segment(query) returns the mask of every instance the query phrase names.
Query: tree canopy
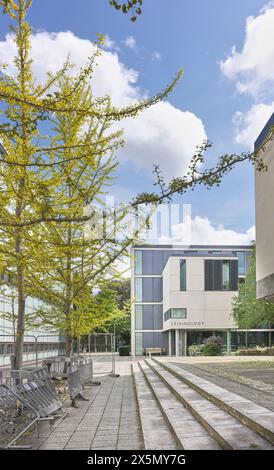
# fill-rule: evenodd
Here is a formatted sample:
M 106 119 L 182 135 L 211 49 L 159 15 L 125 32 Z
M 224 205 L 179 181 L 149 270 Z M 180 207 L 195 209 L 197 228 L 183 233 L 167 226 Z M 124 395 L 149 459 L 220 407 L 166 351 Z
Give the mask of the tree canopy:
M 250 265 L 245 278 L 245 282 L 241 283 L 239 289 L 239 294 L 233 298 L 232 309 L 232 315 L 239 328 L 246 329 L 264 325 L 269 326 L 269 323 L 274 323 L 274 304 L 266 301 L 267 300 L 258 300 L 256 297 L 256 249 L 254 245 L 250 259 Z

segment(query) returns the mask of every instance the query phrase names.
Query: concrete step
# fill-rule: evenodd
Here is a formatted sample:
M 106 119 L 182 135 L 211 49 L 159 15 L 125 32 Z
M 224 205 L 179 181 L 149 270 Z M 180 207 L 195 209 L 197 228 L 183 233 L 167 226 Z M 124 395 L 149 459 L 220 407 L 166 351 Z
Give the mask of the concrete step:
M 172 428 L 180 447 L 186 450 L 199 450 L 203 449 L 212 450 L 222 450 L 221 446 L 216 441 L 193 416 L 190 412 L 170 391 L 168 387 L 164 385 L 162 381 L 143 360 L 139 365 L 162 412 L 170 428 Z
M 272 444 L 273 447 L 274 443 L 274 412 L 238 395 L 212 383 L 194 374 L 187 371 L 181 367 L 172 363 L 153 359 L 154 364 L 158 364 L 159 365 L 178 379 L 184 384 L 189 386 L 211 402 L 254 431 Z
M 264 438 L 234 417 L 206 398 L 187 384 L 186 384 L 166 368 L 166 365 L 154 360 L 147 360 L 146 363 L 159 378 L 170 391 L 185 407 L 208 433 L 212 437 L 216 440 L 223 449 L 232 450 L 249 450 L 256 449 L 273 450 L 273 446 Z
M 180 448 L 172 431 L 169 427 L 147 382 L 137 363 L 132 363 L 132 374 L 135 387 L 138 406 L 145 449 L 158 450 L 175 450 Z

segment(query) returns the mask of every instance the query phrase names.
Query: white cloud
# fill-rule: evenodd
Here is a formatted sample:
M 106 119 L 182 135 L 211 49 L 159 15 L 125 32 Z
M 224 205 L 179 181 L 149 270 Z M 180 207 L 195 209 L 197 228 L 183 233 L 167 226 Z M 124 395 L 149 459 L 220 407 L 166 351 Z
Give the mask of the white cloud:
M 274 100 L 270 104 L 266 104 L 262 103 L 253 105 L 249 111 L 245 113 L 239 112 L 235 113 L 233 119 L 234 124 L 236 129 L 235 136 L 235 141 L 240 144 L 252 150 L 255 141 L 257 137 L 258 137 L 264 126 L 274 111 Z
M 47 71 L 54 72 L 61 68 L 68 54 L 70 53 L 71 61 L 75 66 L 74 73 L 86 64 L 87 59 L 96 50 L 93 42 L 75 36 L 71 31 L 54 33 L 40 32 L 31 36 L 33 64 L 33 72 L 38 81 L 44 81 L 46 78 Z M 138 72 L 134 69 L 125 67 L 119 60 L 117 52 L 104 50 L 101 55 L 96 61 L 98 65 L 95 69 L 94 75 L 92 81 L 93 92 L 97 96 L 108 94 L 111 95 L 113 104 L 117 106 L 124 106 L 130 104 L 139 97 L 139 91 L 137 86 Z M 15 68 L 13 62 L 13 58 L 16 52 L 13 34 L 7 34 L 4 41 L 0 41 L 0 61 L 9 64 L 9 73 L 15 73 Z
M 115 41 L 111 40 L 111 38 L 107 35 L 106 34 L 104 42 L 104 46 L 106 49 L 113 50 L 119 50 L 119 48 L 116 43 Z
M 246 232 L 237 232 L 231 229 L 227 229 L 222 226 L 215 227 L 209 219 L 204 217 L 196 216 L 191 221 L 191 237 L 190 244 L 208 244 L 223 245 L 227 244 L 236 245 L 248 245 L 253 240 L 255 240 L 255 226 L 250 227 Z M 184 243 L 184 234 L 186 233 L 184 223 L 182 223 L 173 226 L 173 239 L 160 239 L 159 242 L 166 243 L 170 242 L 176 244 Z
M 152 55 L 153 60 L 161 61 L 162 57 L 160 53 L 158 51 L 154 51 L 153 56 Z
M 268 96 L 274 91 L 274 2 L 271 2 L 263 8 L 258 16 L 251 16 L 247 18 L 246 23 L 245 39 L 242 51 L 238 52 L 235 46 L 233 46 L 231 54 L 225 61 L 221 62 L 220 67 L 223 74 L 228 78 L 236 81 L 236 87 L 239 93 L 246 93 L 256 98 Z
M 152 169 L 152 164 L 159 164 L 163 172 L 166 177 L 177 176 L 183 176 L 188 165 L 190 159 L 195 152 L 196 146 L 202 143 L 206 138 L 206 133 L 202 121 L 194 114 L 188 111 L 182 111 L 176 108 L 167 102 L 161 102 L 146 110 L 133 120 L 126 120 L 123 124 L 126 140 L 126 150 L 122 155 L 124 159 L 133 159 L 138 167 Z
M 154 106 L 140 114 L 137 118 L 124 121 L 122 125 L 125 130 L 126 144 L 120 155 L 121 159 L 134 161 L 139 168 L 148 168 L 152 170 L 154 162 L 160 165 L 167 176 L 182 176 L 196 148 L 207 136 L 202 121 L 192 112 L 179 110 L 166 101 Z M 47 71 L 55 71 L 61 68 L 64 61 L 69 53 L 76 70 L 85 65 L 87 57 L 91 55 L 95 46 L 91 41 L 77 37 L 71 31 L 54 33 L 43 31 L 32 35 L 33 72 L 38 81 L 45 81 Z M 117 50 L 113 50 L 115 44 L 107 37 L 107 45 L 110 49 L 103 51 L 97 61 L 92 82 L 92 88 L 95 96 L 101 96 L 107 94 L 111 96 L 113 104 L 120 107 L 131 104 L 144 96 L 138 85 L 138 71 L 127 67 L 120 61 Z M 15 73 L 13 60 L 16 50 L 12 34 L 7 34 L 4 41 L 0 41 L 0 62 L 5 62 L 9 64 L 9 73 Z M 132 39 L 128 42 L 133 44 Z
M 136 47 L 136 41 L 134 37 L 133 36 L 129 36 L 127 37 L 126 37 L 124 41 L 122 41 L 125 46 L 131 49 L 135 49 Z

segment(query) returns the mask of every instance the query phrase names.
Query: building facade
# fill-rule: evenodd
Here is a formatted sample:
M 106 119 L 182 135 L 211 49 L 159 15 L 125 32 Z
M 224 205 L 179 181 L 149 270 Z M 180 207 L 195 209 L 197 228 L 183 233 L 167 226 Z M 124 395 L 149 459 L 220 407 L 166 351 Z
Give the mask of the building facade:
M 0 361 L 0 367 L 10 365 L 10 357 L 14 350 L 14 341 L 16 333 L 16 314 L 18 307 L 15 289 L 8 286 L 4 274 L 0 274 Z M 43 328 L 38 328 L 25 331 L 24 337 L 23 354 L 23 362 L 30 362 L 59 355 L 61 347 L 64 353 L 65 343 L 61 339 L 58 331 L 50 330 Z M 31 315 L 37 310 L 43 306 L 43 302 L 39 299 L 28 296 L 26 299 L 26 316 Z M 14 312 L 14 322 L 11 320 Z
M 232 298 L 237 295 L 239 282 L 243 282 L 249 263 L 250 246 L 191 246 L 187 248 L 165 245 L 135 245 L 131 251 L 132 298 L 131 349 L 132 355 L 142 355 L 148 347 L 161 347 L 169 355 L 187 355 L 189 346 L 193 344 L 201 344 L 205 338 L 214 335 L 222 336 L 224 347 L 227 351 L 234 350 L 240 345 L 245 346 L 260 344 L 268 346 L 274 341 L 274 333 L 270 329 L 238 330 L 231 316 L 231 306 Z
M 272 135 L 272 140 L 268 140 L 271 129 L 274 125 L 274 112 L 271 117 L 258 137 L 255 143 L 255 150 L 257 150 L 263 145 L 262 149 L 260 150 L 263 161 L 267 166 L 267 171 L 255 171 L 256 223 L 256 267 L 257 289 L 257 297 L 260 299 L 266 299 L 274 302 L 274 140 Z

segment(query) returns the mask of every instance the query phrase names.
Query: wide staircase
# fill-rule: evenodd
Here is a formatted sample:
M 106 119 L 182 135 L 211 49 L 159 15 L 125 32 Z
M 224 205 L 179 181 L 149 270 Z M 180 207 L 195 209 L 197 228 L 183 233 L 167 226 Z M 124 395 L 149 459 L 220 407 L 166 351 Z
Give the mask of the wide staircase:
M 136 392 L 145 449 L 224 450 L 274 450 L 274 412 L 232 392 L 222 388 L 187 371 L 178 365 L 165 361 L 152 358 L 132 364 L 132 371 Z

